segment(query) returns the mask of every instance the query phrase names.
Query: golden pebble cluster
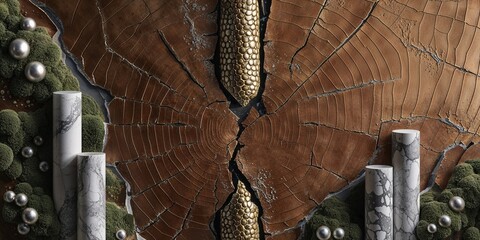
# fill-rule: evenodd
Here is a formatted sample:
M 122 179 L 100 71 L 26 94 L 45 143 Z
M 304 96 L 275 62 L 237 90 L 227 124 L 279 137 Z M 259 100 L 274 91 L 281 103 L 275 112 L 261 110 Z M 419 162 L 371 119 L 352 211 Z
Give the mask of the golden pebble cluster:
M 260 26 L 259 5 L 257 0 L 222 0 L 221 5 L 220 34 L 220 59 L 221 81 L 224 86 L 241 105 L 245 106 L 257 95 L 260 85 Z
M 239 180 L 237 190 L 234 194 L 230 202 L 221 212 L 221 240 L 255 240 L 259 239 L 258 212 L 258 208 L 251 200 L 251 195 L 246 189 L 244 184 Z

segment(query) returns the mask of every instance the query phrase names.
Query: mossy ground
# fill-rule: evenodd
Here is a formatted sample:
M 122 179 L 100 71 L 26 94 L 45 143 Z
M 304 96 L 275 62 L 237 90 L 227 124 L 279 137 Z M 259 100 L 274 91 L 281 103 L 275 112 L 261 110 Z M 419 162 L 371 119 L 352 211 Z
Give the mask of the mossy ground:
M 9 109 L 0 109 L 0 170 L 3 179 L 9 179 L 15 183 L 14 191 L 25 193 L 30 198 L 27 207 L 33 207 L 39 212 L 40 217 L 37 223 L 31 226 L 31 232 L 26 236 L 30 239 L 56 239 L 59 231 L 59 222 L 53 205 L 52 196 L 52 119 L 51 99 L 53 92 L 64 90 L 80 90 L 79 83 L 62 60 L 60 49 L 52 40 L 45 29 L 38 27 L 33 31 L 25 31 L 20 28 L 23 17 L 20 13 L 20 6 L 18 0 L 0 0 L 0 85 L 8 85 L 8 92 L 12 97 L 27 99 L 41 108 L 33 112 L 19 112 Z M 90 96 L 84 95 L 82 111 L 83 115 L 83 151 L 102 151 L 104 135 L 103 115 L 95 101 Z M 36 83 L 28 81 L 24 75 L 24 68 L 30 61 L 39 61 L 45 65 L 47 72 L 45 79 Z M 18 38 L 24 38 L 30 45 L 30 53 L 26 59 L 17 60 L 9 55 L 9 45 L 11 41 Z M 4 203 L 2 209 L 2 218 L 4 222 L 12 223 L 12 232 L 17 230 L 13 227 L 21 221 L 20 216 L 21 212 L 25 207 L 19 207 L 12 203 Z M 115 222 L 108 225 L 113 229 L 122 227 L 131 233 L 134 225 L 128 220 L 132 217 L 122 208 L 114 209 L 110 208 L 109 216 L 122 216 L 126 220 L 118 221 L 115 217 Z M 32 157 L 25 158 L 21 153 L 21 149 L 26 146 L 32 147 L 34 153 Z M 43 173 L 39 168 L 39 163 L 45 160 L 51 168 Z M 43 144 L 35 144 L 34 139 L 37 135 L 43 138 Z M 114 182 L 112 189 L 118 188 L 117 183 Z M 110 194 L 118 194 L 115 190 Z

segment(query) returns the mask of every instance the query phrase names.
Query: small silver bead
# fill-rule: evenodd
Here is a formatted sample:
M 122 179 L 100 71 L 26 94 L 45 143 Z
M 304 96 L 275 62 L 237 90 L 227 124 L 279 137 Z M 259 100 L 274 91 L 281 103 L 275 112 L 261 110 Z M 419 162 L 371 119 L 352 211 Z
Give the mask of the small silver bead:
M 24 73 L 26 78 L 30 81 L 33 82 L 39 82 L 43 80 L 45 78 L 46 74 L 46 70 L 45 66 L 41 63 L 37 61 L 33 61 L 35 62 L 30 62 L 30 63 L 26 65 Z
M 32 31 L 36 29 L 36 23 L 34 19 L 26 17 L 26 18 L 23 19 L 22 24 L 21 26 L 23 30 Z
M 451 226 L 451 218 L 447 215 L 442 215 L 441 217 L 440 215 L 438 222 L 441 227 L 443 227 L 447 228 Z
M 334 240 L 335 239 L 343 239 L 345 237 L 345 233 L 344 229 L 340 228 L 336 228 L 333 233 Z
M 21 193 L 17 194 L 16 193 L 15 201 L 16 205 L 21 207 L 25 206 L 28 202 L 28 198 L 25 194 Z
M 429 233 L 433 233 L 432 234 L 437 232 L 437 226 L 435 224 L 431 223 L 427 226 L 427 230 Z
M 40 161 L 39 168 L 42 172 L 47 172 L 49 170 L 49 166 L 48 162 L 44 161 L 42 161 L 41 163 Z
M 119 240 L 124 240 L 127 236 L 127 234 L 125 230 L 123 229 L 121 229 L 117 231 L 116 234 L 116 238 Z
M 465 203 L 464 199 L 458 196 L 455 196 L 451 198 L 449 202 L 449 207 L 450 207 L 452 211 L 459 212 L 463 211 L 465 207 Z
M 40 136 L 35 136 L 33 140 L 35 145 L 38 146 L 44 145 L 43 144 L 43 138 Z
M 28 208 L 24 209 L 22 214 L 22 218 L 24 222 L 30 225 L 36 223 L 38 219 L 38 212 L 33 208 Z
M 23 146 L 21 153 L 23 157 L 28 158 L 32 157 L 34 153 L 33 148 L 28 146 L 24 147 Z
M 14 201 L 15 199 L 16 194 L 12 191 L 6 191 L 4 194 L 4 201 L 10 203 Z
M 24 58 L 28 57 L 28 56 L 30 52 L 30 47 L 27 41 L 23 39 L 19 38 L 17 39 L 15 39 L 10 43 L 9 48 L 9 52 L 12 57 L 18 60 L 24 59 Z
M 17 230 L 19 234 L 23 235 L 27 235 L 30 231 L 30 226 L 28 224 L 24 223 L 19 223 L 17 226 Z
M 331 237 L 331 233 L 330 229 L 326 226 L 321 226 L 317 229 L 316 233 L 316 237 L 320 240 L 326 240 L 330 238 Z

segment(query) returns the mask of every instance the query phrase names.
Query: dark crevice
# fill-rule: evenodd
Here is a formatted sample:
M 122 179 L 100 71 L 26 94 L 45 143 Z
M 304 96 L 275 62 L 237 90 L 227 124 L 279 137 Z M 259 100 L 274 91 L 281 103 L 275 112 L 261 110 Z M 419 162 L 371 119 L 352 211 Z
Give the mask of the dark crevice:
M 260 76 L 261 80 L 259 90 L 257 96 L 251 100 L 247 106 L 241 106 L 231 94 L 226 89 L 220 82 L 221 75 L 220 66 L 220 45 L 219 47 L 220 39 L 217 40 L 217 46 L 214 57 L 215 58 L 211 60 L 215 67 L 215 73 L 221 89 L 230 103 L 230 109 L 238 118 L 238 124 L 239 130 L 236 139 L 236 145 L 230 160 L 229 163 L 229 170 L 232 174 L 232 181 L 235 187 L 234 191 L 229 196 L 216 213 L 211 227 L 217 239 L 220 239 L 221 233 L 220 220 L 221 222 L 221 211 L 231 200 L 238 187 L 238 181 L 242 181 L 251 195 L 251 201 L 259 208 L 259 216 L 257 221 L 259 226 L 260 239 L 265 239 L 265 234 L 263 230 L 263 225 L 261 218 L 263 215 L 263 209 L 256 193 L 245 175 L 241 171 L 236 160 L 238 154 L 243 147 L 239 140 L 246 127 L 242 124 L 247 117 L 252 107 L 256 109 L 260 116 L 265 115 L 267 111 L 262 99 L 267 75 L 263 70 L 264 58 L 264 44 L 263 40 L 265 36 L 267 22 L 271 4 L 271 0 L 259 0 L 260 12 L 260 56 L 261 68 Z M 221 2 L 220 0 L 216 10 L 218 14 L 217 21 L 218 30 L 220 28 Z

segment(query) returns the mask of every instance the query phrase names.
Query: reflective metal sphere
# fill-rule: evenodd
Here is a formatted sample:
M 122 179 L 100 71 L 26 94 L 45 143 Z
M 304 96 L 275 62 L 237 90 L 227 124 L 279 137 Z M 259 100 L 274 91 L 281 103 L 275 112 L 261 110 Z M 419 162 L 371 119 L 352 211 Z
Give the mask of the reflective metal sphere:
M 458 196 L 453 196 L 449 201 L 449 206 L 451 209 L 452 210 L 456 212 L 460 212 L 464 210 L 465 206 L 465 202 L 464 199 Z
M 33 156 L 34 152 L 32 148 L 33 147 L 25 146 L 27 147 L 23 147 L 21 151 L 22 156 L 26 158 L 29 158 Z
M 10 44 L 9 49 L 10 55 L 14 58 L 18 60 L 26 58 L 29 55 L 30 51 L 30 47 L 27 41 L 23 39 L 19 38 L 18 39 L 14 39 Z
M 331 233 L 330 229 L 326 226 L 321 226 L 317 229 L 316 233 L 316 237 L 321 240 L 326 240 L 330 238 L 331 237 Z
M 30 226 L 28 224 L 24 223 L 19 223 L 17 226 L 17 230 L 19 234 L 24 235 L 28 234 L 30 231 Z
M 49 170 L 49 166 L 48 162 L 44 161 L 42 161 L 41 163 L 40 161 L 39 168 L 42 172 L 47 172 Z
M 443 227 L 447 228 L 451 226 L 451 218 L 447 215 L 444 215 L 440 216 L 440 217 L 438 221 L 440 226 Z
M 43 143 L 43 138 L 40 136 L 35 136 L 33 140 L 34 144 L 37 146 L 41 146 Z
M 116 237 L 118 240 L 122 240 L 126 238 L 127 236 L 127 234 L 125 230 L 123 229 L 121 229 L 116 232 Z
M 25 206 L 28 202 L 28 198 L 25 194 L 21 193 L 17 194 L 16 193 L 15 201 L 16 205 L 21 207 Z
M 14 201 L 15 199 L 16 194 L 12 191 L 8 191 L 6 192 L 5 192 L 3 197 L 4 201 L 10 203 Z
M 25 209 L 24 209 L 22 214 L 22 218 L 24 222 L 31 225 L 32 224 L 36 223 L 38 219 L 38 212 L 33 208 L 27 208 Z
M 24 18 L 22 22 L 22 26 L 21 24 L 22 29 L 29 31 L 32 31 L 36 29 L 36 23 L 34 19 L 30 18 L 26 17 L 28 18 Z
M 336 228 L 333 233 L 334 240 L 335 239 L 343 239 L 345 237 L 345 233 L 344 229 L 340 228 Z
M 437 232 L 437 226 L 435 224 L 431 223 L 427 226 L 427 230 L 429 233 L 433 233 L 432 234 Z
M 46 74 L 46 70 L 45 66 L 41 63 L 37 61 L 36 61 L 28 63 L 25 68 L 24 73 L 27 79 L 32 82 L 39 82 L 43 80 L 44 79 Z

